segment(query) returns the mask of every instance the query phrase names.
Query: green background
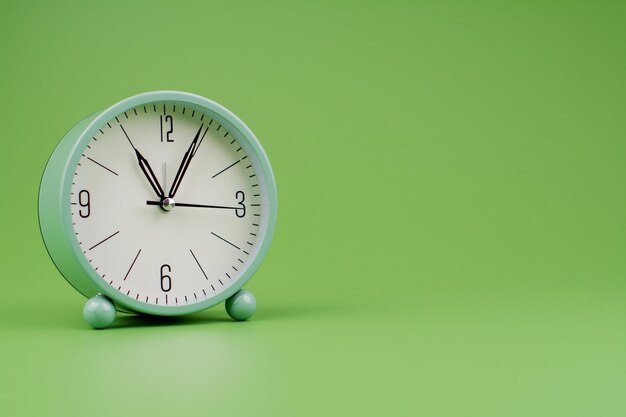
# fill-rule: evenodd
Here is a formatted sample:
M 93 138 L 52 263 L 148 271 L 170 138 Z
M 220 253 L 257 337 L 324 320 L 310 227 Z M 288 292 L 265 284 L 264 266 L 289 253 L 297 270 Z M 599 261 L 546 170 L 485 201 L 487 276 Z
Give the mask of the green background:
M 0 292 L 0 415 L 90 415 L 455 416 L 626 416 L 626 258 L 626 134 L 626 3 L 622 2 L 249 2 L 129 1 L 28 3 L 13 1 L 0 5 L 2 221 Z M 66 131 L 88 114 L 139 92 L 173 88 L 206 96 L 228 107 L 247 123 L 263 143 L 276 173 L 280 208 L 275 240 L 265 263 L 247 287 L 257 294 L 259 313 L 247 323 L 230 322 L 221 306 L 186 318 L 145 320 L 130 316 L 120 318 L 113 329 L 92 332 L 81 319 L 84 299 L 58 275 L 39 237 L 36 209 L 38 185 L 47 158 Z

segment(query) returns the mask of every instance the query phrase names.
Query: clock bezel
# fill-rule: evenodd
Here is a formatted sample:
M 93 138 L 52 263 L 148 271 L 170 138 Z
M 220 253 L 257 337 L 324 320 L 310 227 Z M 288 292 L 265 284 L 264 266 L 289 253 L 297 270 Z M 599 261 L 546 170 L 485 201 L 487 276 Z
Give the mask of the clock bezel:
M 267 253 L 274 233 L 277 215 L 277 192 L 273 172 L 265 151 L 252 131 L 233 113 L 221 105 L 207 98 L 190 93 L 177 91 L 155 91 L 132 96 L 82 120 L 65 135 L 54 151 L 45 169 L 40 188 L 39 208 L 40 228 L 47 249 L 57 268 L 71 285 L 89 299 L 100 292 L 113 300 L 119 309 L 149 314 L 170 316 L 188 314 L 207 309 L 229 298 L 246 284 L 259 267 Z M 80 157 L 87 145 L 98 130 L 117 115 L 132 108 L 154 102 L 169 102 L 182 103 L 204 109 L 214 115 L 217 120 L 235 134 L 248 155 L 252 155 L 259 164 L 255 168 L 261 189 L 264 209 L 262 213 L 259 237 L 260 246 L 248 267 L 232 285 L 221 293 L 197 303 L 171 306 L 162 306 L 139 301 L 118 291 L 103 280 L 89 263 L 76 239 L 72 222 L 70 193 L 73 179 Z

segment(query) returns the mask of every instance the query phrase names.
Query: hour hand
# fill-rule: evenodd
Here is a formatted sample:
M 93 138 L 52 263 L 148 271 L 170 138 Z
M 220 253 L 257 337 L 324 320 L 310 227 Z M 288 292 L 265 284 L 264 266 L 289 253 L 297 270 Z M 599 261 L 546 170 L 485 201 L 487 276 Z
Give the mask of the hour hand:
M 164 192 L 159 182 L 145 157 L 135 148 L 136 155 L 139 163 L 139 165 L 150 184 L 157 195 L 160 199 L 164 199 Z
M 160 199 L 164 199 L 164 192 L 149 163 L 146 158 L 142 155 L 132 142 L 129 137 L 122 125 L 120 126 L 130 144 L 134 150 L 140 167 L 154 191 Z

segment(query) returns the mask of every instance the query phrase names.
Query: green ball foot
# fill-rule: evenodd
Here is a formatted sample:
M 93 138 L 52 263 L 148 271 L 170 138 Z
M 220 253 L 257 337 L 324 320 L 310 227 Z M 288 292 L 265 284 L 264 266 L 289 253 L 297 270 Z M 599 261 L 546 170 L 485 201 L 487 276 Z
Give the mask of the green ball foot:
M 84 307 L 83 312 L 84 320 L 92 327 L 96 329 L 102 329 L 110 326 L 116 318 L 116 310 L 114 304 L 105 296 L 98 294 L 87 301 Z
M 256 299 L 250 291 L 242 289 L 226 300 L 225 305 L 226 311 L 229 315 L 231 317 L 236 320 L 241 321 L 249 319 L 256 311 Z

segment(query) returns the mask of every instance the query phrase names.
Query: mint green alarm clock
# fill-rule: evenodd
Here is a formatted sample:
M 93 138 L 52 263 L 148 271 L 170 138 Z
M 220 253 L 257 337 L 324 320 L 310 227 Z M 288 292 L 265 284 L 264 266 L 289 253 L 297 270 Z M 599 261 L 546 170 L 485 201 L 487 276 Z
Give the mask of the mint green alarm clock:
M 255 313 L 256 301 L 252 293 L 242 288 L 261 264 L 271 242 L 277 215 L 277 193 L 271 166 L 262 147 L 252 132 L 238 117 L 217 103 L 194 94 L 174 91 L 157 91 L 131 97 L 83 119 L 63 137 L 47 163 L 41 183 L 39 197 L 39 222 L 44 243 L 57 269 L 74 288 L 88 298 L 83 310 L 85 321 L 94 328 L 109 327 L 118 311 L 170 316 L 194 313 L 225 301 L 226 310 L 235 320 L 246 320 Z

